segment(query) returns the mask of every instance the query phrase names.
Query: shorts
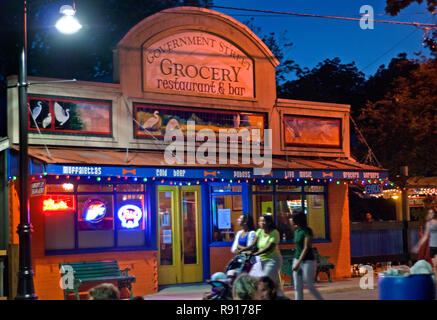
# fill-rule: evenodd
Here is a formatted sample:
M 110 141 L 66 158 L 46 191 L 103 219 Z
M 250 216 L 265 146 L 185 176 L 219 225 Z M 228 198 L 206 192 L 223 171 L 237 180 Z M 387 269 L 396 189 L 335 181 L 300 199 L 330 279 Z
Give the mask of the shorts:
M 430 257 L 433 258 L 437 255 L 437 247 L 430 247 Z

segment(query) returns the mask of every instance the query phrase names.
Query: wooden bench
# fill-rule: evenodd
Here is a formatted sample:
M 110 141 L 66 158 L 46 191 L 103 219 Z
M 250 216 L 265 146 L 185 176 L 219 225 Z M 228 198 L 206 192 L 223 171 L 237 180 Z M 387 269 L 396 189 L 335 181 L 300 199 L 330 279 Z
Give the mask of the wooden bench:
M 328 261 L 329 256 L 320 256 L 317 249 L 313 247 L 312 249 L 317 262 L 317 267 L 315 277 L 315 282 L 317 282 L 319 273 L 323 272 L 327 274 L 329 282 L 332 282 L 330 271 L 332 269 L 336 266 Z M 283 258 L 282 268 L 281 269 L 281 273 L 288 276 L 290 279 L 290 283 L 285 285 L 293 286 L 293 273 L 292 268 L 295 249 L 281 249 L 280 251 Z
M 61 275 L 67 277 L 72 276 L 72 282 L 64 283 L 63 292 L 64 290 L 64 299 L 67 300 L 69 294 L 71 293 L 75 294 L 76 299 L 80 301 L 79 292 L 79 287 L 85 283 L 112 282 L 116 281 L 119 289 L 126 287 L 129 289 L 130 297 L 133 297 L 132 286 L 131 284 L 136 281 L 136 277 L 132 275 L 128 275 L 129 268 L 121 270 L 117 261 L 89 261 L 85 262 L 69 262 L 59 264 Z M 70 275 L 72 271 L 74 275 Z

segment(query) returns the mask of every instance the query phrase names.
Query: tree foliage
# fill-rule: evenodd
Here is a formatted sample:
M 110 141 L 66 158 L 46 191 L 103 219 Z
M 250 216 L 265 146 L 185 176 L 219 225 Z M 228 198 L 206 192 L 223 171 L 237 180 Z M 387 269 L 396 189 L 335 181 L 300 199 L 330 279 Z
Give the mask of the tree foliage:
M 369 101 L 362 110 L 358 120 L 364 135 L 378 158 L 385 168 L 389 168 L 392 175 L 396 174 L 402 165 L 408 165 L 410 175 L 421 175 L 428 176 L 437 175 L 437 154 L 435 150 L 437 131 L 437 64 L 435 60 L 430 59 L 417 64 L 417 68 L 413 68 L 410 72 L 395 78 L 390 88 L 382 98 L 376 101 Z
M 326 59 L 322 62 L 318 63 L 314 68 L 310 70 L 306 68 L 297 72 L 298 79 L 285 82 L 279 89 L 279 97 L 284 98 L 336 103 L 350 104 L 354 114 L 365 102 L 365 96 L 364 91 L 365 77 L 363 73 L 359 71 L 354 62 L 346 64 L 343 64 L 339 58 L 332 59 Z
M 279 62 L 279 64 L 276 68 L 276 78 L 277 88 L 280 88 L 281 85 L 286 82 L 289 77 L 294 73 L 296 74 L 302 71 L 299 66 L 295 61 L 290 58 L 289 51 L 292 47 L 293 43 L 289 41 L 287 31 L 285 31 L 279 34 L 272 32 L 264 34 L 261 28 L 255 25 L 253 17 L 251 19 L 245 22 L 249 29 L 250 29 L 261 38 L 261 39 L 267 46 Z
M 386 5 L 385 12 L 393 16 L 399 15 L 400 11 L 404 9 L 413 3 L 421 4 L 425 1 L 421 0 L 386 0 Z M 437 59 L 437 28 L 430 29 L 426 29 L 424 36 L 423 44 L 429 49 L 432 55 Z M 426 0 L 427 9 L 430 13 L 435 14 L 437 6 L 437 0 Z

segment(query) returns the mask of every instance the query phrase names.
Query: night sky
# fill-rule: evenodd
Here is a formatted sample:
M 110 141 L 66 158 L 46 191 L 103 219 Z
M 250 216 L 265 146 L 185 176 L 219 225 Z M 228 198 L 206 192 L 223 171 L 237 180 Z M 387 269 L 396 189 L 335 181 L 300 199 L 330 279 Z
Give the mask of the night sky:
M 317 63 L 329 58 L 339 57 L 343 63 L 355 62 L 359 70 L 368 76 L 374 74 L 381 64 L 387 65 L 392 58 L 403 52 L 407 53 L 407 58 L 417 57 L 414 52 L 429 56 L 429 50 L 421 45 L 423 38 L 424 30 L 411 26 L 393 24 L 375 23 L 373 30 L 362 30 L 358 21 L 353 21 L 266 14 L 261 13 L 211 8 L 229 15 L 241 22 L 248 21 L 252 15 L 255 19 L 254 24 L 262 28 L 262 33 L 273 32 L 279 34 L 286 29 L 288 35 L 287 39 L 294 45 L 286 51 L 292 59 L 302 67 L 313 68 Z M 426 4 L 419 5 L 415 3 L 401 11 L 399 15 L 394 17 L 385 14 L 385 0 L 370 0 L 362 1 L 340 0 L 330 1 L 310 0 L 300 1 L 278 0 L 271 1 L 259 0 L 214 0 L 214 5 L 222 6 L 299 13 L 361 18 L 360 9 L 361 5 L 370 5 L 374 8 L 375 20 L 384 20 L 429 23 L 437 24 L 437 14 L 432 15 L 426 8 Z

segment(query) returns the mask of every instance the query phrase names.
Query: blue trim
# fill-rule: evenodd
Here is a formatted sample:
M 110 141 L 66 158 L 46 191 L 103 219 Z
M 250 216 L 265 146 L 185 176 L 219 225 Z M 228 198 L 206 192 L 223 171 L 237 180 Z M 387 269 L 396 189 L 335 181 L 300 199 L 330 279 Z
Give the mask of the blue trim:
M 250 184 L 248 183 L 242 183 L 242 213 L 244 214 L 248 214 L 251 212 L 249 206 L 250 201 L 247 200 L 251 199 L 247 196 L 249 196 L 249 192 Z M 248 201 L 245 201 L 246 200 Z
M 206 182 L 201 184 L 202 218 L 202 245 L 203 267 L 203 280 L 210 279 L 210 252 L 208 244 L 209 244 L 210 234 L 209 230 L 210 222 L 210 214 L 209 207 L 210 199 L 209 190 L 209 186 Z
M 157 208 L 157 204 L 156 183 L 147 183 L 146 185 L 147 211 L 146 230 L 150 230 L 150 232 L 146 234 L 146 242 L 150 245 L 148 246 L 157 250 L 157 214 L 158 210 Z
M 231 247 L 233 242 L 231 241 L 222 241 L 220 242 L 214 242 L 210 243 L 209 247 Z

